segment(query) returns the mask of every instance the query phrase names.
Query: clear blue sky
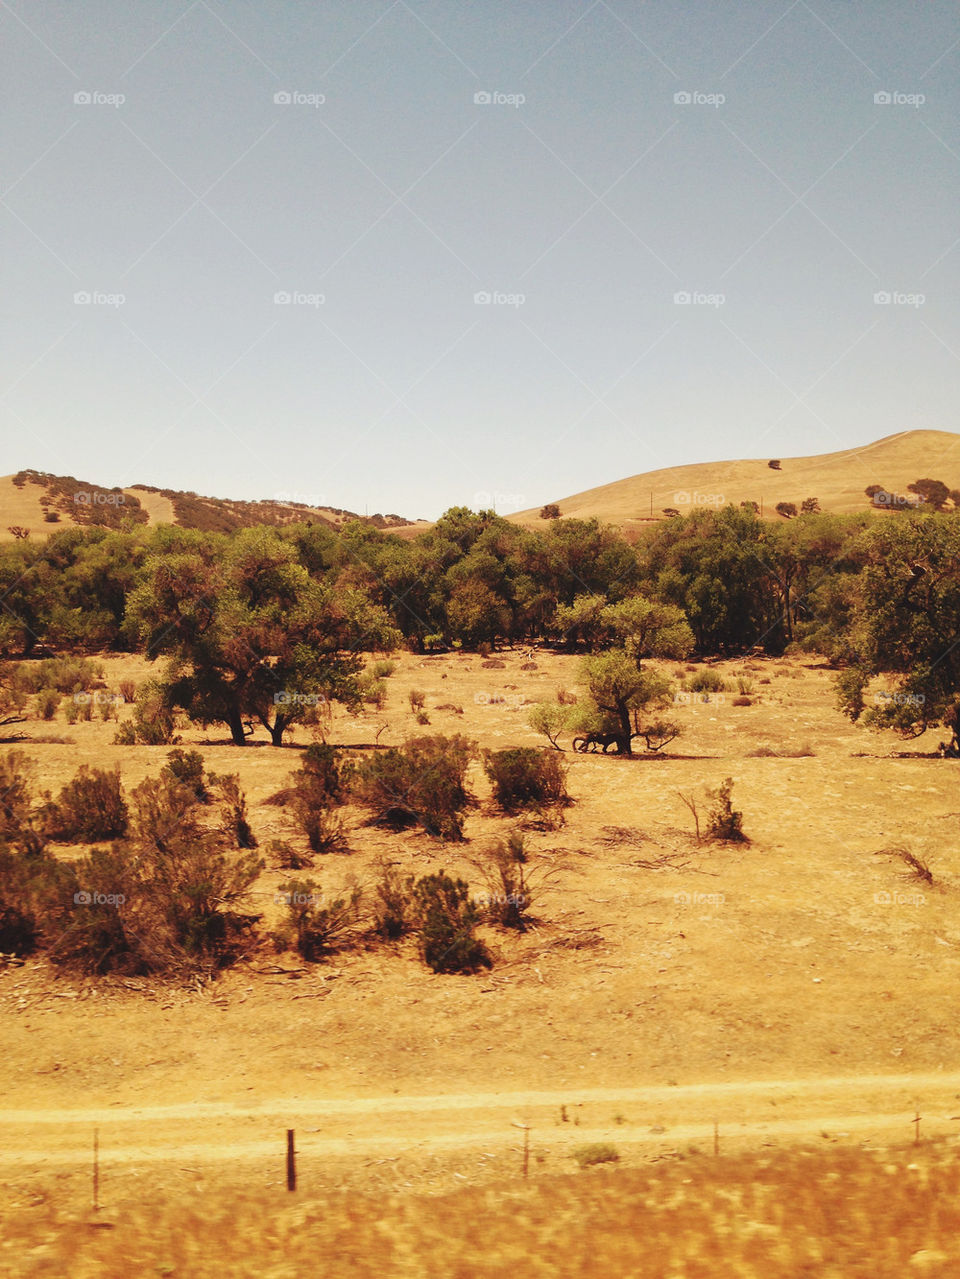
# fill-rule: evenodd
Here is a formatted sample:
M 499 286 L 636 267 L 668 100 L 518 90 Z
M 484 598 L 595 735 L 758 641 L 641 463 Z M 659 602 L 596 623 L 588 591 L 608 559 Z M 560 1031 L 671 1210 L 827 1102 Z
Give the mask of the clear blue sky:
M 1 474 L 28 466 L 109 484 L 141 482 L 243 498 L 289 495 L 346 508 L 433 517 L 453 503 L 519 509 L 659 466 L 729 457 L 794 455 L 846 448 L 907 428 L 960 429 L 960 10 L 954 0 L 646 0 L 349 0 L 11 0 L 0 4 Z

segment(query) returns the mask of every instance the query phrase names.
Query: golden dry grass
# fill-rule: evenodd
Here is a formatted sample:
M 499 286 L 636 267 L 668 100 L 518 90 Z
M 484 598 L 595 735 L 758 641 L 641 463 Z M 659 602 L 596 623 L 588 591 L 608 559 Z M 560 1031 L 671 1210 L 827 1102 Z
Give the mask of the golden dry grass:
M 953 1144 L 878 1151 L 819 1149 L 714 1157 L 690 1154 L 640 1169 L 606 1168 L 456 1189 L 429 1196 L 402 1190 L 377 1195 L 303 1187 L 291 1196 L 279 1183 L 256 1187 L 183 1175 L 180 1184 L 157 1190 L 146 1177 L 95 1215 L 78 1192 L 65 1195 L 55 1184 L 10 1189 L 0 1248 L 0 1273 L 19 1278 L 71 1275 L 71 1279 L 130 1276 L 257 1276 L 272 1279 L 319 1274 L 345 1279 L 385 1279 L 436 1274 L 448 1279 L 483 1279 L 518 1273 L 534 1277 L 629 1276 L 633 1279 L 797 1279 L 902 1279 L 907 1275 L 955 1276 L 960 1268 L 960 1169 Z
M 960 435 L 949 431 L 921 430 L 898 433 L 861 447 L 828 454 L 782 459 L 780 471 L 769 469 L 768 458 L 700 463 L 658 470 L 626 478 L 557 500 L 564 517 L 596 518 L 630 529 L 651 518 L 660 519 L 664 508 L 675 508 L 686 514 L 697 506 L 736 505 L 748 500 L 763 502 L 764 514 L 776 520 L 775 505 L 782 501 L 793 502 L 798 508 L 806 497 L 818 497 L 822 510 L 840 513 L 870 510 L 863 491 L 870 483 L 880 483 L 892 491 L 905 493 L 908 484 L 920 478 L 942 479 L 951 488 L 960 486 Z M 510 521 L 542 527 L 538 508 L 509 515 Z
M 908 744 L 852 726 L 834 709 L 830 671 L 812 659 L 717 663 L 731 690 L 739 673 L 755 680 L 751 707 L 725 699 L 673 708 L 686 729 L 665 759 L 566 755 L 574 804 L 557 830 L 527 829 L 531 863 L 554 871 L 527 935 L 484 930 L 497 964 L 479 977 L 438 977 L 424 968 L 411 944 L 349 950 L 313 967 L 268 947 L 208 987 L 69 979 L 40 960 L 1 970 L 0 1232 L 28 1273 L 143 1274 L 495 1274 L 522 1258 L 530 1274 L 948 1275 L 951 1263 L 913 1254 L 952 1250 L 954 1184 L 945 1160 L 933 1197 L 849 1150 L 828 1167 L 797 1153 L 777 1190 L 747 1192 L 766 1175 L 744 1150 L 771 1141 L 786 1149 L 824 1129 L 846 1143 L 903 1139 L 917 1097 L 928 1137 L 954 1132 L 960 1031 L 944 998 L 960 967 L 957 763 L 935 758 L 936 731 Z M 543 652 L 531 671 L 509 650 L 492 669 L 474 655 L 399 656 L 383 713 L 334 717 L 330 737 L 362 755 L 376 737 L 390 745 L 415 732 L 465 732 L 489 748 L 539 742 L 525 722 L 525 703 L 576 687 L 577 659 Z M 387 856 L 414 875 L 444 868 L 475 881 L 469 858 L 516 826 L 494 810 L 480 766 L 471 770 L 479 804 L 467 814 L 465 845 L 368 828 L 361 808 L 348 807 L 351 855 L 318 859 L 313 875 L 330 891 Z M 120 766 L 127 789 L 163 766 L 166 748 L 113 747 L 114 723 L 63 724 L 63 708 L 54 722 L 25 725 L 40 784 L 55 791 L 83 764 Z M 299 761 L 297 748 L 231 747 L 221 731 L 184 727 L 184 747 L 198 747 L 216 772 L 239 771 L 259 840 L 290 836 L 287 812 L 266 802 Z M 700 796 L 730 775 L 750 846 L 697 845 L 679 792 Z M 284 1127 L 297 1127 L 307 1201 L 292 1203 L 275 1189 Z M 89 1228 L 87 1155 L 93 1124 L 101 1126 L 108 1229 Z M 566 1179 L 576 1145 L 611 1141 L 622 1163 Z M 278 916 L 273 894 L 288 873 L 268 865 L 252 899 L 267 932 Z M 934 885 L 908 883 L 898 862 L 878 852 L 907 846 L 931 865 Z M 535 1185 L 510 1187 L 519 1169 L 517 1122 L 532 1123 Z M 154 673 L 139 657 L 106 658 L 106 685 Z M 724 1160 L 695 1165 L 689 1148 L 709 1149 L 714 1115 L 721 1119 Z M 411 688 L 423 689 L 431 725 L 417 729 L 408 704 Z M 653 1173 L 684 1198 L 642 1190 Z M 676 1167 L 648 1162 L 674 1150 L 689 1157 Z

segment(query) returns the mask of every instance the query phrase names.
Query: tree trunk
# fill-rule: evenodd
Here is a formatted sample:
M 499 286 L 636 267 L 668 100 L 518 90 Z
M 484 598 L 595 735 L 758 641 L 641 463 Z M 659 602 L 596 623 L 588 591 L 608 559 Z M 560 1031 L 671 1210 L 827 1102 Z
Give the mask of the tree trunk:
M 627 756 L 632 756 L 632 748 L 633 726 L 631 722 L 630 711 L 625 703 L 619 703 L 616 710 L 620 726 L 620 731 L 617 738 L 618 753 Z
M 239 746 L 245 746 L 247 739 L 241 714 L 239 710 L 236 706 L 228 707 L 227 721 L 231 734 L 233 744 Z

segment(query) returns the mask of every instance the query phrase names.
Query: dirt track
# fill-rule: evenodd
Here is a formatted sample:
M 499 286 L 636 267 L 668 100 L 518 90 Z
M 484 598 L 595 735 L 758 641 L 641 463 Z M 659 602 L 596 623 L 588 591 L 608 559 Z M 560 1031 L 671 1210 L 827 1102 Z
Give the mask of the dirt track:
M 715 1119 L 725 1151 L 800 1139 L 904 1141 L 910 1135 L 918 1101 L 924 1137 L 950 1135 L 960 1117 L 960 1073 L 933 1072 L 902 1075 L 729 1082 L 671 1087 L 593 1089 L 339 1099 L 278 1098 L 249 1107 L 212 1103 L 64 1110 L 0 1111 L 0 1165 L 16 1165 L 21 1171 L 89 1163 L 91 1130 L 98 1127 L 104 1163 L 134 1165 L 170 1160 L 269 1159 L 277 1153 L 284 1128 L 295 1127 L 300 1154 L 366 1158 L 494 1147 L 500 1154 L 522 1142 L 520 1127 L 530 1126 L 532 1142 L 561 1154 L 588 1142 L 608 1141 L 620 1146 L 674 1149 L 678 1144 L 712 1146 Z

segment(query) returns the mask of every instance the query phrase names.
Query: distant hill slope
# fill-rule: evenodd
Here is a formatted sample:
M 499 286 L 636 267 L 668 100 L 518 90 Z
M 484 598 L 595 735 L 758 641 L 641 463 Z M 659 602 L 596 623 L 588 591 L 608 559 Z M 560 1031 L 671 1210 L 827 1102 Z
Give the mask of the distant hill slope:
M 652 471 L 597 487 L 557 501 L 562 517 L 596 518 L 626 528 L 662 518 L 665 507 L 687 513 L 696 506 L 737 505 L 745 501 L 762 502 L 764 517 L 778 518 L 775 509 L 778 502 L 793 502 L 798 508 L 805 498 L 816 497 L 824 511 L 844 513 L 871 509 L 864 491 L 869 484 L 879 484 L 890 492 L 905 493 L 907 485 L 921 478 L 940 479 L 951 489 L 960 488 L 960 434 L 937 430 L 915 430 L 889 436 L 865 446 L 829 454 L 780 459 L 780 470 L 770 469 L 767 459 L 699 463 Z M 508 516 L 512 522 L 543 527 L 538 507 Z
M 226 531 L 259 524 L 275 526 L 300 521 L 322 523 L 334 528 L 355 518 L 386 529 L 417 529 L 423 526 L 396 515 L 361 517 L 343 509 L 309 506 L 294 502 L 269 501 L 249 502 L 199 496 L 195 493 L 161 489 L 143 484 L 111 489 L 72 477 L 28 470 L 0 479 L 0 541 L 9 541 L 18 536 L 12 529 L 29 530 L 31 538 L 44 537 L 62 527 L 74 525 L 100 525 L 117 528 L 130 524 L 170 524 L 209 531 Z

